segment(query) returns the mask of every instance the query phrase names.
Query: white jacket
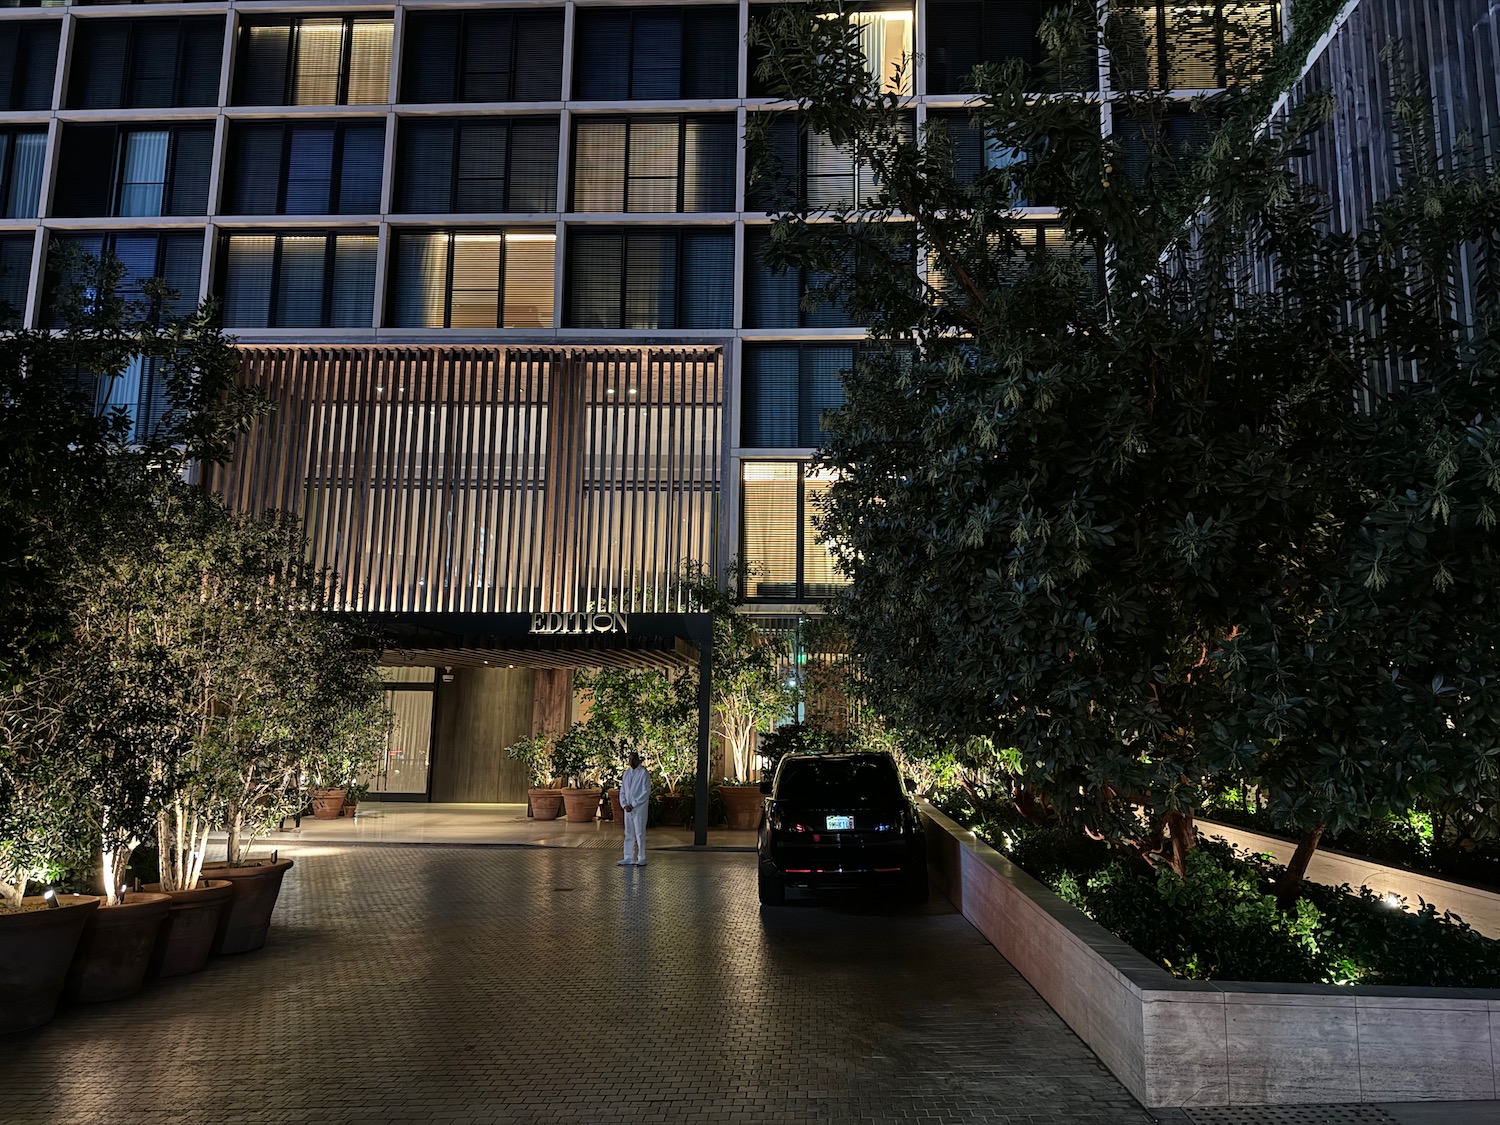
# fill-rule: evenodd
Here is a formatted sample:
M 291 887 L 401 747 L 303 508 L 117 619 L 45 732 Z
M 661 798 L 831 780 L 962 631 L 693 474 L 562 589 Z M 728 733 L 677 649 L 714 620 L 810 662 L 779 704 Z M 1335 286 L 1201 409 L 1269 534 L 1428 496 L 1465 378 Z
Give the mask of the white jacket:
M 644 806 L 648 804 L 651 791 L 651 782 L 649 773 L 643 765 L 627 769 L 624 773 L 620 785 L 619 798 L 622 806 Z

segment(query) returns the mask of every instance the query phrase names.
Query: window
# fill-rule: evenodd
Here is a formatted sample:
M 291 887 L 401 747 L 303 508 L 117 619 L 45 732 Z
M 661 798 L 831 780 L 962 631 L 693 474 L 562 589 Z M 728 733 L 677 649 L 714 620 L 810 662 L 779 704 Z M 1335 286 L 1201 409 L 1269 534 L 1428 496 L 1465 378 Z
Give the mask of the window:
M 563 12 L 559 9 L 535 11 L 409 12 L 404 25 L 402 71 L 402 100 L 411 103 L 557 101 L 561 99 Z
M 552 231 L 481 231 L 399 232 L 394 239 L 389 321 L 398 327 L 439 328 L 548 328 L 552 327 L 556 236 Z
M 224 31 L 223 17 L 116 19 L 79 19 L 76 25 L 68 104 L 71 109 L 180 107 L 218 105 Z
M 812 131 L 798 114 L 780 113 L 753 120 L 746 132 L 753 135 L 752 149 L 758 151 L 754 167 L 747 169 L 747 209 L 770 211 L 786 209 L 845 210 L 872 202 L 881 188 L 873 170 L 855 159 L 852 153 L 833 144 L 825 135 Z M 903 123 L 907 138 L 914 136 L 914 118 Z
M 290 105 L 375 104 L 387 102 L 392 43 L 392 20 L 384 16 L 349 16 L 245 21 L 241 29 L 235 103 L 242 105 Z
M 568 235 L 566 327 L 646 329 L 689 328 L 729 328 L 732 324 L 733 270 L 733 235 L 729 229 L 661 229 L 599 230 L 574 228 Z
M 823 413 L 843 405 L 844 397 L 841 374 L 854 366 L 856 348 L 849 344 L 798 344 L 746 345 L 744 351 L 742 388 L 741 445 L 750 448 L 819 447 L 825 435 L 821 421 Z
M 46 145 L 46 130 L 0 130 L 0 218 L 33 218 L 37 216 L 42 172 L 45 163 Z
M 1178 0 L 1112 0 L 1105 41 L 1110 55 L 1110 83 L 1116 90 L 1161 89 L 1219 89 L 1251 77 L 1264 65 L 1281 37 L 1279 0 L 1215 0 L 1187 4 Z
M 1209 139 L 1210 131 L 1203 118 L 1186 110 L 1167 111 L 1158 115 L 1124 113 L 1117 109 L 1112 124 L 1113 139 L 1122 147 L 1124 172 L 1136 185 L 1144 185 L 1159 165 L 1189 158 Z
M 34 241 L 33 232 L 18 232 L 0 233 L 0 328 L 12 329 L 21 327 L 29 287 Z
M 696 7 L 692 8 L 580 9 L 575 18 L 574 98 L 581 100 L 615 101 L 637 99 L 672 100 L 706 98 L 732 98 L 737 96 L 739 25 L 735 7 Z
M 768 228 L 747 228 L 745 242 L 744 324 L 748 328 L 849 327 L 853 323 L 841 304 L 824 300 L 811 310 L 803 305 L 808 290 L 827 283 L 826 276 L 812 271 L 794 268 L 778 273 L 763 263 L 761 256 L 770 238 Z
M 572 208 L 576 212 L 725 212 L 734 210 L 736 127 L 733 115 L 721 114 L 700 117 L 602 118 L 580 117 L 575 121 Z
M 741 463 L 741 558 L 751 576 L 746 582 L 746 599 L 766 601 L 803 601 L 830 597 L 848 582 L 838 571 L 814 524 L 819 502 L 832 481 L 802 461 L 748 461 Z
M 39 110 L 51 108 L 57 61 L 60 23 L 56 19 L 11 21 L 0 26 L 0 110 Z
M 982 282 L 1003 285 L 1015 284 L 1041 257 L 1053 255 L 1070 260 L 1080 271 L 1079 281 L 1083 287 L 1102 294 L 1102 262 L 1098 250 L 1082 238 L 1071 235 L 1061 226 L 1018 223 L 1011 225 L 1009 245 L 997 234 L 991 236 L 994 253 L 992 260 L 994 275 Z M 927 282 L 942 300 L 960 295 L 956 285 L 946 275 L 936 254 L 928 254 Z
M 371 214 L 379 212 L 385 137 L 384 122 L 353 121 L 344 123 L 324 122 L 235 125 L 231 133 L 224 210 L 231 214 Z
M 124 269 L 116 293 L 150 319 L 188 315 L 198 307 L 203 244 L 202 232 L 133 232 L 125 233 L 54 234 L 47 264 L 45 323 L 48 327 L 63 327 L 65 318 L 63 286 L 77 286 L 88 282 L 76 273 L 83 265 L 83 255 L 96 261 L 110 256 Z M 157 277 L 178 294 L 176 298 L 148 306 L 143 283 Z
M 67 124 L 63 126 L 53 212 L 62 217 L 206 215 L 209 171 L 213 141 L 213 127 L 208 125 L 133 128 L 113 125 Z
M 959 184 L 968 184 L 983 171 L 1010 168 L 1022 163 L 1024 154 L 1019 150 L 1003 145 L 992 136 L 986 135 L 967 113 L 934 113 L 928 115 L 929 125 L 941 123 L 952 145 L 955 163 L 955 174 Z M 1014 207 L 1030 206 L 1028 202 L 1014 195 L 1011 202 Z
M 222 237 L 221 287 L 224 326 L 228 328 L 371 327 L 377 238 L 374 233 L 299 233 L 239 233 Z
M 1032 88 L 1041 88 L 1041 77 L 1036 69 L 1045 55 L 1037 34 L 1042 18 L 1053 5 L 1052 0 L 929 0 L 927 31 L 927 92 L 935 94 L 972 93 L 971 73 L 978 64 L 1019 60 L 1031 68 L 1036 79 Z
M 395 211 L 402 213 L 528 213 L 557 211 L 558 120 L 553 118 L 502 118 L 456 121 L 413 119 L 402 121 L 400 128 Z
M 857 29 L 870 74 L 880 76 L 882 89 L 888 92 L 906 94 L 912 93 L 913 12 L 909 9 L 872 10 L 851 12 L 851 18 Z M 748 57 L 749 97 L 784 96 L 755 75 L 764 55 L 764 47 L 752 46 Z

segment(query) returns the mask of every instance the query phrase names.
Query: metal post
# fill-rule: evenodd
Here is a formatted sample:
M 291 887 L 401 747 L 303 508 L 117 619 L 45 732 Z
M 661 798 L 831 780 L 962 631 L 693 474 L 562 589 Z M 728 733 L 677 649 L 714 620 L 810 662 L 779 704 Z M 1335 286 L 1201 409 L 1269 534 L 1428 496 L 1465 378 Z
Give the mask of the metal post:
M 702 635 L 698 638 L 699 658 L 699 678 L 698 697 L 699 717 L 697 785 L 694 813 L 694 846 L 706 846 L 709 814 L 709 766 L 713 625 L 711 616 L 703 615 Z

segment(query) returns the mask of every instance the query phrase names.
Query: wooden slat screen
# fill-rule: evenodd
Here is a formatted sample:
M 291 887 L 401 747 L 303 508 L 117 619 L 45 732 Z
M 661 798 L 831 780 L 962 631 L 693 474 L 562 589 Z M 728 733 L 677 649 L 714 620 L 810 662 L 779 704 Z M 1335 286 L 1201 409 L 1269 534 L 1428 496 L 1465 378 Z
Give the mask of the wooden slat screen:
M 245 379 L 266 391 L 276 409 L 253 426 L 229 463 L 208 470 L 209 485 L 240 510 L 283 509 L 302 516 L 316 563 L 339 572 L 343 607 L 362 611 L 571 612 L 604 605 L 628 612 L 672 612 L 686 609 L 675 577 L 688 559 L 713 565 L 721 455 L 722 373 L 718 349 L 334 348 L 245 348 Z

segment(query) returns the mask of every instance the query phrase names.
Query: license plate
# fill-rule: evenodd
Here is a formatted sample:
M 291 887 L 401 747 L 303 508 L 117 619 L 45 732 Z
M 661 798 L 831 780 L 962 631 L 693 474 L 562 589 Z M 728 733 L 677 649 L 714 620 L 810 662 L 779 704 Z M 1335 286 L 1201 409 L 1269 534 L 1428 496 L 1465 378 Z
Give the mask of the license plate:
M 853 827 L 853 818 L 850 816 L 833 816 L 831 815 L 826 817 L 826 828 L 831 831 L 844 830 L 851 830 Z

